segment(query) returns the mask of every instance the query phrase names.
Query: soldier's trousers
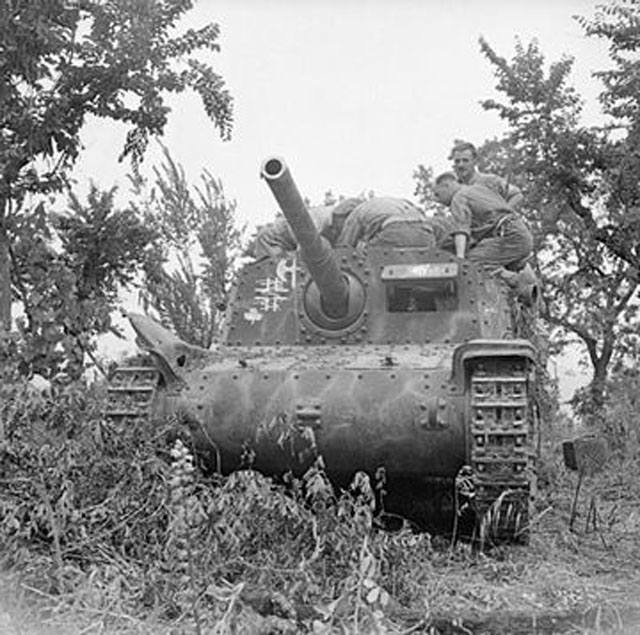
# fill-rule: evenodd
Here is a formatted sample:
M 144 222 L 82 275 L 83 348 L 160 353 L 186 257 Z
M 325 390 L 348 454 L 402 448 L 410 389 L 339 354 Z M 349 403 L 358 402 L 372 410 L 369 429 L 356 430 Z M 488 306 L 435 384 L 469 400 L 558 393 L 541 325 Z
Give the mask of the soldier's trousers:
M 502 267 L 507 269 L 518 270 L 523 267 L 533 248 L 533 238 L 531 233 L 522 218 L 516 217 L 511 217 L 502 222 L 496 234 L 483 239 L 472 246 L 468 253 L 467 259 L 489 266 Z

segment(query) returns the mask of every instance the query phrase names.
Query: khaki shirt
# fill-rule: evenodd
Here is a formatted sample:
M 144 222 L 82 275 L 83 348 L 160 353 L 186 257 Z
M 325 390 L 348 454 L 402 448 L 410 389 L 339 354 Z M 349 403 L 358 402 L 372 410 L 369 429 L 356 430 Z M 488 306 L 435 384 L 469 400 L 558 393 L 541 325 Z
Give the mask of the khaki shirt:
M 389 197 L 376 197 L 365 201 L 358 205 L 351 213 L 345 222 L 343 229 L 337 242 L 338 246 L 350 246 L 354 247 L 361 241 L 369 241 L 373 238 L 386 226 L 394 222 L 424 222 L 425 218 L 423 212 L 411 202 L 405 199 Z
M 516 186 L 507 182 L 507 180 L 500 176 L 492 173 L 486 173 L 476 170 L 467 185 L 483 185 L 496 192 L 505 199 L 509 203 L 517 196 L 522 194 L 521 190 Z
M 461 233 L 471 237 L 476 242 L 485 238 L 495 232 L 500 221 L 507 216 L 513 215 L 514 211 L 504 198 L 488 187 L 477 185 L 463 185 L 454 195 L 450 207 L 455 226 L 453 233 Z

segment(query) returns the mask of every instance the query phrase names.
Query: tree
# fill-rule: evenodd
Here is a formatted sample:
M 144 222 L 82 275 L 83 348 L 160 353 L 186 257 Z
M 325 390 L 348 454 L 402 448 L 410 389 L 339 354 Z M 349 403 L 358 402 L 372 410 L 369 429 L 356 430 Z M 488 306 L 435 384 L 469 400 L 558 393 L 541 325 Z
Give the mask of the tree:
M 567 334 L 577 336 L 586 347 L 593 372 L 589 395 L 595 410 L 603 407 L 608 370 L 615 355 L 624 353 L 622 344 L 638 326 L 636 301 L 638 282 L 636 266 L 602 237 L 612 235 L 610 228 L 619 226 L 630 204 L 626 168 L 639 175 L 640 164 L 624 140 L 618 140 L 607 130 L 580 126 L 581 100 L 568 81 L 573 60 L 564 58 L 545 69 L 544 58 L 534 41 L 526 48 L 519 43 L 511 63 L 497 55 L 486 41 L 480 40 L 481 49 L 494 68 L 503 101 L 486 100 L 481 103 L 485 109 L 496 111 L 509 124 L 509 132 L 501 141 L 488 144 L 482 149 L 494 166 L 516 178 L 527 192 L 528 217 L 536 229 L 536 259 L 544 290 L 544 317 L 557 331 L 556 343 L 563 345 Z M 620 174 L 621 161 L 625 166 L 625 174 Z
M 19 217 L 29 211 L 29 194 L 59 191 L 65 187 L 67 174 L 80 152 L 80 131 L 88 116 L 106 118 L 123 124 L 128 128 L 121 158 L 130 157 L 135 165 L 141 160 L 150 136 L 162 134 L 170 111 L 165 102 L 166 95 L 191 89 L 200 94 L 207 114 L 214 123 L 223 139 L 229 138 L 232 122 L 232 101 L 221 77 L 208 65 L 194 57 L 195 52 L 219 50 L 219 26 L 211 24 L 173 36 L 179 20 L 193 5 L 187 0 L 7 0 L 0 7 L 0 324 L 9 332 L 11 325 L 10 245 L 19 239 L 28 240 L 27 235 L 17 236 L 22 226 Z
M 609 79 L 601 98 L 609 115 L 619 118 L 604 127 L 586 127 L 581 124 L 581 98 L 569 82 L 573 60 L 568 57 L 547 65 L 536 41 L 524 46 L 518 40 L 512 60 L 501 57 L 481 38 L 479 47 L 494 69 L 500 98 L 481 101 L 483 108 L 496 112 L 509 128 L 503 138 L 486 141 L 479 150 L 483 169 L 500 173 L 517 183 L 526 194 L 527 205 L 524 211 L 536 235 L 535 260 L 544 295 L 543 315 L 552 328 L 552 338 L 559 350 L 572 338 L 584 343 L 594 375 L 587 393 L 592 411 L 603 408 L 607 376 L 612 362 L 637 346 L 638 320 L 638 241 L 640 162 L 636 128 L 639 121 L 638 96 L 631 88 L 638 76 L 638 63 L 622 61 L 615 52 L 634 50 L 638 43 L 638 2 L 624 2 L 625 9 L 603 9 L 593 22 L 582 20 L 591 33 L 609 37 L 617 69 L 600 75 Z M 425 189 L 425 171 L 416 173 L 419 188 Z
M 205 170 L 200 177 L 201 187 L 190 188 L 183 168 L 174 162 L 167 149 L 163 147 L 164 161 L 159 168 L 154 168 L 155 183 L 142 211 L 146 224 L 154 229 L 159 237 L 155 257 L 147 261 L 141 295 L 144 305 L 155 309 L 164 325 L 186 341 L 208 348 L 219 333 L 233 271 L 233 266 L 240 249 L 240 232 L 234 225 L 235 202 L 227 200 L 221 182 Z M 136 190 L 140 195 L 144 190 L 144 182 L 135 182 Z
M 17 320 L 20 337 L 14 356 L 18 358 L 20 371 L 27 376 L 35 372 L 51 378 L 64 367 L 66 375 L 74 378 L 83 374 L 85 354 L 92 356 L 95 345 L 95 336 L 112 330 L 111 315 L 115 307 L 120 286 L 130 284 L 147 260 L 157 235 L 130 209 L 119 210 L 114 207 L 115 188 L 103 193 L 93 184 L 85 204 L 71 193 L 67 209 L 63 213 L 47 214 L 44 205 L 39 205 L 33 213 L 24 213 L 17 219 L 20 224 L 11 252 L 14 264 L 13 281 L 24 314 Z
M 414 191 L 414 195 L 418 198 L 419 203 L 423 206 L 428 208 L 434 205 L 434 178 L 433 169 L 422 164 L 419 164 L 417 168 L 414 170 L 413 177 L 416 183 Z
M 619 0 L 598 7 L 594 17 L 590 19 L 578 16 L 577 20 L 589 36 L 602 38 L 608 42 L 610 58 L 613 64 L 612 69 L 595 72 L 594 76 L 603 81 L 605 89 L 599 96 L 605 112 L 611 117 L 609 128 L 622 133 L 622 137 L 612 148 L 610 175 L 616 186 L 612 214 L 616 207 L 619 213 L 609 222 L 598 224 L 587 207 L 580 206 L 576 198 L 575 213 L 582 216 L 585 222 L 595 226 L 595 237 L 618 257 L 624 260 L 637 269 L 640 265 L 640 134 L 640 62 L 637 52 L 640 47 L 640 3 L 636 0 Z

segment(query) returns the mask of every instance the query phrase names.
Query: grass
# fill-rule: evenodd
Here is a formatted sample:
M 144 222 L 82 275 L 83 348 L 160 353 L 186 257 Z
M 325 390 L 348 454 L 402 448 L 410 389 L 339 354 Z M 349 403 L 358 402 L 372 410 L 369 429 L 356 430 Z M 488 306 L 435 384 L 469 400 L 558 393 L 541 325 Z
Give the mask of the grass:
M 0 632 L 4 634 L 93 633 L 175 635 L 182 633 L 502 633 L 565 632 L 569 633 L 634 632 L 640 629 L 640 460 L 636 452 L 610 460 L 606 470 L 583 481 L 573 532 L 568 528 L 577 476 L 563 468 L 557 442 L 546 445 L 529 546 L 498 546 L 482 552 L 463 542 L 452 546 L 446 538 L 414 533 L 408 528 L 392 533 L 375 529 L 368 495 L 361 479 L 358 498 L 334 492 L 323 479 L 321 462 L 310 475 L 313 487 L 305 490 L 302 482 L 291 480 L 287 489 L 250 470 L 211 480 L 196 469 L 187 445 L 177 441 L 170 426 L 120 428 L 100 418 L 99 400 L 69 391 L 52 401 L 36 400 L 18 390 L 8 395 L 5 389 L 2 413 L 5 433 L 0 478 L 0 561 L 4 572 L 0 580 Z

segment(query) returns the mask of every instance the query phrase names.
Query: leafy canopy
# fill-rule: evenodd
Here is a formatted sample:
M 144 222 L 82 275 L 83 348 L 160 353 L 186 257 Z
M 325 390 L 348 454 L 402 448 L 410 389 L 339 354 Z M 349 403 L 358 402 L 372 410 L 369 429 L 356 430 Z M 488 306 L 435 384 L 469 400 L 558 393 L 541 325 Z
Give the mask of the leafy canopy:
M 218 51 L 219 26 L 213 23 L 177 36 L 174 32 L 179 20 L 193 3 L 185 0 L 47 0 L 9 0 L 0 14 L 0 80 L 2 87 L 0 173 L 5 187 L 15 196 L 17 187 L 59 188 L 62 169 L 74 162 L 80 150 L 79 132 L 87 117 L 91 115 L 124 123 L 130 128 L 122 154 L 140 160 L 150 135 L 162 134 L 170 110 L 165 103 L 165 95 L 193 89 L 200 95 L 207 113 L 214 122 L 223 138 L 229 138 L 232 122 L 232 101 L 221 77 L 209 66 L 192 55 L 203 50 Z M 42 158 L 54 160 L 41 169 L 33 163 Z
M 120 159 L 130 157 L 135 171 L 151 136 L 162 135 L 169 113 L 166 96 L 192 89 L 201 97 L 204 109 L 223 139 L 229 138 L 233 121 L 231 97 L 221 77 L 206 61 L 206 54 L 219 51 L 219 27 L 215 23 L 178 33 L 179 21 L 193 4 L 188 0 L 7 0 L 0 7 L 0 186 L 0 323 L 6 331 L 12 330 L 11 314 L 17 279 L 32 274 L 11 271 L 18 263 L 10 254 L 9 245 L 19 242 L 29 245 L 30 235 L 23 232 L 29 224 L 20 221 L 20 216 L 32 214 L 34 203 L 30 195 L 61 191 L 67 184 L 68 173 L 81 151 L 80 132 L 88 117 L 104 118 L 124 125 L 127 131 Z M 104 272 L 86 272 L 96 281 Z M 119 276 L 127 269 L 126 265 L 119 269 Z

